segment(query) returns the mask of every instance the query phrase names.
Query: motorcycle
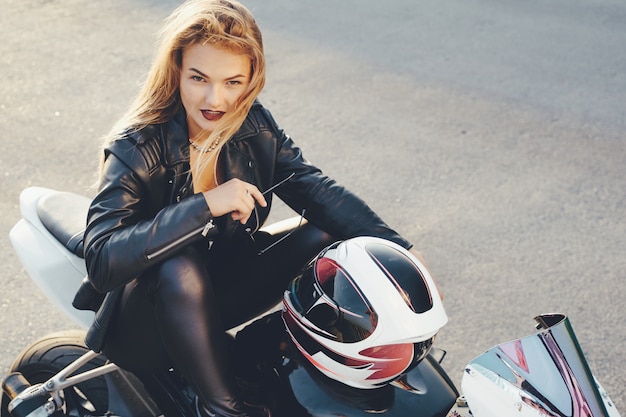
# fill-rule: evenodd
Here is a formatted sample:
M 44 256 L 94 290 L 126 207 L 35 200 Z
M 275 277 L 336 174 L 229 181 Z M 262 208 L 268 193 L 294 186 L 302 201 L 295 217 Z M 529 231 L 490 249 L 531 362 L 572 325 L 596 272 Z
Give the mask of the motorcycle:
M 463 374 L 460 392 L 440 365 L 446 352 L 434 347 L 422 361 L 393 381 L 374 389 L 354 388 L 324 376 L 304 358 L 289 337 L 278 310 L 274 309 L 238 329 L 232 330 L 236 375 L 240 385 L 269 405 L 274 417 L 363 416 L 374 414 L 408 417 L 595 416 L 616 417 L 620 416 L 609 396 L 592 374 L 568 318 L 561 314 L 546 314 L 535 317 L 536 332 L 528 336 L 495 346 L 468 363 Z M 4 379 L 0 417 L 93 416 L 151 417 L 164 415 L 170 417 L 198 417 L 196 395 L 176 369 L 155 375 L 152 380 L 142 380 L 111 362 L 101 353 L 92 351 L 84 345 L 85 330 L 71 330 L 48 335 L 26 347 L 14 361 Z M 80 195 L 32 186 L 24 190 L 20 197 L 21 218 L 10 232 L 11 242 L 28 274 L 51 300 L 83 329 L 92 325 L 95 313 L 73 309 L 71 300 L 86 275 L 81 242 L 89 199 Z M 264 227 L 264 231 L 274 234 L 289 230 L 302 219 L 292 218 Z

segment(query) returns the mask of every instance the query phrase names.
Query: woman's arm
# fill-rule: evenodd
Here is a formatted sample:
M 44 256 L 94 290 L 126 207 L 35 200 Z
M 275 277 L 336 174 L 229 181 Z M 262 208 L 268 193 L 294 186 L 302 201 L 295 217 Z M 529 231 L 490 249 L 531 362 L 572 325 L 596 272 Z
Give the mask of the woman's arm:
M 213 218 L 202 195 L 198 194 L 182 200 L 178 203 L 161 207 L 150 207 L 150 185 L 145 183 L 141 178 L 149 178 L 138 173 L 111 153 L 106 160 L 99 190 L 89 209 L 85 237 L 85 259 L 90 281 L 99 292 L 107 292 L 128 282 L 152 266 L 175 253 L 186 244 L 196 241 L 209 233 L 216 233 L 216 229 L 213 225 Z M 163 183 L 154 185 L 164 187 Z
M 384 238 L 409 249 L 412 245 L 384 222 L 364 201 L 329 177 L 323 174 L 321 170 L 308 162 L 303 156 L 301 151 L 290 138 L 277 128 L 279 136 L 276 163 L 276 178 L 285 178 L 294 173 L 292 178 L 276 189 L 276 195 L 298 213 L 305 209 L 305 217 L 314 224 L 331 234 L 343 239 L 364 235 Z

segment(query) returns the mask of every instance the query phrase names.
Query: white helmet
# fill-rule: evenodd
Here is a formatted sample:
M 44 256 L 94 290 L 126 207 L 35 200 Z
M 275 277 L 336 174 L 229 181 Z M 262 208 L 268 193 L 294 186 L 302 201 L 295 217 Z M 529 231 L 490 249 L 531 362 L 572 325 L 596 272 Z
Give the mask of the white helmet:
M 447 317 L 435 283 L 422 263 L 401 246 L 383 239 L 368 237 L 358 237 L 336 243 L 323 250 L 292 282 L 284 294 L 282 317 L 291 338 L 304 357 L 326 376 L 350 386 L 360 388 L 377 388 L 395 379 L 427 355 L 437 333 L 447 322 Z

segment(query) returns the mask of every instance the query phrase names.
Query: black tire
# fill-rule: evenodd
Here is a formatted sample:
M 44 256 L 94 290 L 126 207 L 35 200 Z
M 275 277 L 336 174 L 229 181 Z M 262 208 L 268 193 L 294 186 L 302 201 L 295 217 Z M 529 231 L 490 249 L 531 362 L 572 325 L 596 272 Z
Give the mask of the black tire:
M 14 361 L 10 368 L 9 372 L 20 372 L 33 385 L 44 382 L 81 356 L 90 350 L 84 344 L 85 331 L 71 330 L 51 334 L 38 340 L 26 348 Z M 80 417 L 88 415 L 99 416 L 105 415 L 108 409 L 108 390 L 105 378 L 101 376 L 78 384 L 63 392 L 65 403 L 63 414 L 67 416 Z M 81 372 L 101 366 L 106 363 L 106 359 L 103 355 L 99 355 L 81 368 L 78 372 Z M 8 399 L 3 392 L 0 413 L 0 417 L 11 417 L 8 411 Z

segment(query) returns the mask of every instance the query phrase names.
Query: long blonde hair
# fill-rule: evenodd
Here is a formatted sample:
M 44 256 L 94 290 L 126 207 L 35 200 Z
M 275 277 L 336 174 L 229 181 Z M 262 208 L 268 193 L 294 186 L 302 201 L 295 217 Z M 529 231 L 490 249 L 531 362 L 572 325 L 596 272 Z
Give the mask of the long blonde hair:
M 163 123 L 173 118 L 182 106 L 179 91 L 183 49 L 195 44 L 210 44 L 235 53 L 248 55 L 251 63 L 250 78 L 247 89 L 235 105 L 233 111 L 226 114 L 217 128 L 211 132 L 202 132 L 200 137 L 194 138 L 206 148 L 219 137 L 220 145 L 210 153 L 201 153 L 209 157 L 198 158 L 198 167 L 202 169 L 209 163 L 210 156 L 219 154 L 221 147 L 235 134 L 242 124 L 255 100 L 265 85 L 265 59 L 261 32 L 252 14 L 246 7 L 234 0 L 188 0 L 176 9 L 167 19 L 160 34 L 160 40 L 153 63 L 146 79 L 135 99 L 125 114 L 115 125 L 105 140 L 105 147 L 129 130 L 139 130 L 149 125 Z

